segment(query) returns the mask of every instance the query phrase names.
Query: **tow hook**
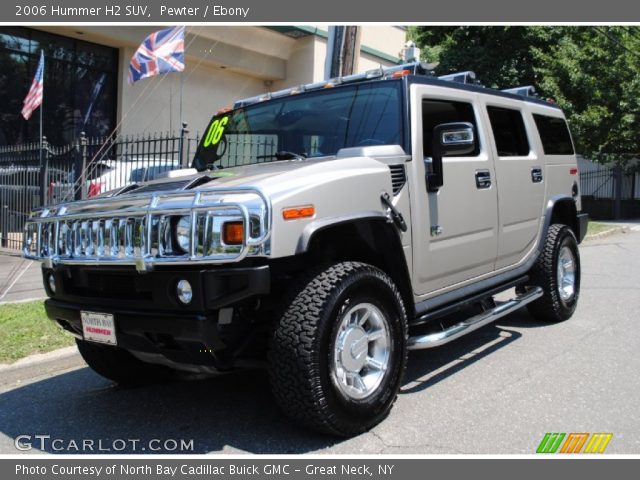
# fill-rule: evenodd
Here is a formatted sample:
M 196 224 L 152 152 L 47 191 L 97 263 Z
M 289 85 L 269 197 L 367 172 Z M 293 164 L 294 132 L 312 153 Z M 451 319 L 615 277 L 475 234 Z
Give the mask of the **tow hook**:
M 392 222 L 403 232 L 407 232 L 407 226 L 405 221 L 401 212 L 399 212 L 393 204 L 391 199 L 388 193 L 384 192 L 381 195 L 381 199 L 388 209 L 387 214 Z

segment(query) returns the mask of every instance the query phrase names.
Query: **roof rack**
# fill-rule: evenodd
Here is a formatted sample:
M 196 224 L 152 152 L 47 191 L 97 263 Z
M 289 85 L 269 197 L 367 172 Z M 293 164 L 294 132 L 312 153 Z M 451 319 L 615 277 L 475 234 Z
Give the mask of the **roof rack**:
M 459 72 L 441 76 L 437 77 L 441 80 L 449 81 L 466 84 L 477 84 L 476 76 L 475 72 L 471 71 L 465 71 L 463 72 Z
M 411 63 L 397 65 L 389 67 L 381 67 L 364 72 L 313 83 L 289 88 L 273 92 L 269 92 L 255 96 L 239 100 L 234 103 L 234 108 L 238 108 L 268 100 L 304 92 L 334 87 L 338 85 L 345 84 L 374 79 L 396 78 L 408 75 L 434 75 L 433 70 L 436 65 L 422 62 L 413 62 Z
M 381 67 L 364 72 L 293 87 L 273 92 L 269 92 L 236 101 L 233 108 L 241 108 L 249 105 L 304 92 L 334 87 L 340 85 L 375 79 L 399 78 L 408 75 L 419 75 L 434 76 L 434 70 L 437 65 L 423 62 L 413 62 L 389 67 Z M 443 75 L 436 78 L 440 80 L 478 86 L 482 86 L 478 81 L 473 70 Z M 502 92 L 528 97 L 537 97 L 534 86 L 522 86 L 503 90 Z
M 527 86 L 522 86 L 505 89 L 502 90 L 502 92 L 528 97 L 538 97 L 534 86 L 529 85 Z

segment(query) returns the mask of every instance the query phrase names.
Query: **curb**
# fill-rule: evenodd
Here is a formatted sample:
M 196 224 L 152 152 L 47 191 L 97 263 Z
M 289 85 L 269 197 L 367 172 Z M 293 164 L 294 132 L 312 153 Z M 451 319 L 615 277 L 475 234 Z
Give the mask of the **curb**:
M 9 249 L 4 247 L 0 247 L 0 255 L 9 256 L 11 257 L 22 258 L 22 254 L 19 250 Z
M 19 360 L 11 364 L 4 364 L 0 365 L 0 392 L 9 391 L 36 382 L 52 377 L 81 369 L 87 366 L 74 345 L 46 353 L 32 355 Z
M 6 305 L 15 304 L 27 303 L 37 301 L 43 301 L 47 299 L 49 297 L 44 296 L 42 297 L 34 297 L 23 299 L 16 300 L 0 301 L 0 306 Z M 2 364 L 0 364 L 1 368 Z
M 596 240 L 604 238 L 620 233 L 628 233 L 630 230 L 626 224 L 621 226 L 617 226 L 596 234 L 586 236 L 584 241 L 589 241 Z
M 44 353 L 40 353 L 27 356 L 9 364 L 0 364 L 0 373 L 11 372 L 17 370 L 30 368 L 36 366 L 40 366 L 43 364 L 56 362 L 76 356 L 80 356 L 75 346 L 70 346 Z

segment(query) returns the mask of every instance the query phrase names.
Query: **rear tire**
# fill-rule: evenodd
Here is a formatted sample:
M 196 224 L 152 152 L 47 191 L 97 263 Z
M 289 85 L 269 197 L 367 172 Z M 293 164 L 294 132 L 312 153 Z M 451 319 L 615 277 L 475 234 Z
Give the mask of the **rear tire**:
M 275 397 L 284 412 L 298 422 L 317 431 L 347 437 L 369 430 L 387 416 L 397 396 L 406 363 L 407 316 L 400 294 L 391 279 L 382 271 L 370 265 L 353 262 L 341 262 L 306 277 L 293 287 L 283 313 L 276 323 L 269 350 L 270 380 Z
M 82 357 L 91 369 L 102 376 L 124 386 L 134 386 L 162 382 L 171 378 L 174 371 L 167 367 L 143 362 L 124 349 L 105 345 L 101 345 L 81 340 L 76 340 L 78 349 Z
M 575 236 L 570 228 L 561 224 L 553 224 L 549 228 L 542 251 L 530 273 L 533 286 L 541 286 L 544 292 L 543 296 L 528 305 L 529 312 L 537 320 L 545 322 L 560 322 L 568 319 L 573 315 L 579 299 L 581 270 L 578 246 Z

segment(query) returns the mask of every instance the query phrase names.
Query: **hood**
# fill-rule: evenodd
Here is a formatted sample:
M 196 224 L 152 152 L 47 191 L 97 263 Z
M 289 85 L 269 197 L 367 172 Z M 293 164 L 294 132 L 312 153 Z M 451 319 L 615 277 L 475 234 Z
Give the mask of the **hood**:
M 389 165 L 404 162 L 407 157 L 400 147 L 373 147 L 344 149 L 336 156 L 320 157 L 301 160 L 285 160 L 191 173 L 193 170 L 174 171 L 171 176 L 130 187 L 118 195 L 127 194 L 169 192 L 179 190 L 193 190 L 205 188 L 256 188 L 271 196 L 287 195 L 298 191 L 310 189 L 317 185 L 343 181 L 348 178 L 357 178 L 361 180 L 360 186 L 364 186 L 368 175 L 383 175 L 390 179 Z
M 323 157 L 303 160 L 288 160 L 198 172 L 194 174 L 179 175 L 143 183 L 125 189 L 120 194 L 131 194 L 161 192 L 168 192 L 176 190 L 194 190 L 200 188 L 222 188 L 253 187 L 258 188 L 268 193 L 275 193 L 283 189 L 289 189 L 306 185 L 310 182 L 325 182 L 330 181 L 332 177 L 340 177 L 345 175 L 347 169 L 353 174 L 363 174 L 364 170 L 385 168 L 380 162 L 366 157 L 350 158 Z M 108 192 L 103 196 L 111 196 L 117 192 Z

